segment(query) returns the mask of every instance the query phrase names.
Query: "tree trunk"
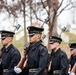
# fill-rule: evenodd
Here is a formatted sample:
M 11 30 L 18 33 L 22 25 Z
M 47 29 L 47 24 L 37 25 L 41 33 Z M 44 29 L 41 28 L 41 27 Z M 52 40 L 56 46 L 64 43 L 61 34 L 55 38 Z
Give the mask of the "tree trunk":
M 27 35 L 26 30 L 26 22 L 25 24 L 26 21 L 25 12 L 26 14 L 25 9 L 26 6 L 25 5 L 25 0 L 22 1 L 23 3 L 22 2 L 23 6 L 23 11 L 24 23 L 24 47 L 28 46 L 27 45 L 27 36 L 26 33 Z
M 52 29 L 52 36 L 58 36 L 57 29 L 57 19 L 56 12 L 54 12 L 52 24 L 53 28 Z

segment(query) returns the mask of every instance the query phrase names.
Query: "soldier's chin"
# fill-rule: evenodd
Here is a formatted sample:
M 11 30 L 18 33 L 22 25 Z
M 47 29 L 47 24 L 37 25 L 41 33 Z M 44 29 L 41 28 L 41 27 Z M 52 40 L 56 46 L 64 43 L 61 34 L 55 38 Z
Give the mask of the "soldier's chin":
M 34 44 L 35 43 L 31 41 L 30 44 Z
M 51 50 L 53 51 L 57 48 L 52 48 Z
M 7 46 L 7 44 L 3 44 L 3 46 Z

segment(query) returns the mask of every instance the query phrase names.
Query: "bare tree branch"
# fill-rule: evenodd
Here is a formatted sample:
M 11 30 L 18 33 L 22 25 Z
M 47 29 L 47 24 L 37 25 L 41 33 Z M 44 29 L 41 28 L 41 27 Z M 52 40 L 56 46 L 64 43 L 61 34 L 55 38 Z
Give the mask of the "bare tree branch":
M 57 16 L 57 17 L 61 14 L 63 10 L 71 10 L 69 9 L 74 8 L 74 6 L 68 7 L 70 8 L 66 8 L 72 4 L 73 5 L 75 2 L 76 4 L 76 1 L 73 2 L 70 0 L 70 2 L 63 8 L 61 10 Z M 63 0 L 62 1 L 59 7 L 60 8 L 61 4 L 62 6 Z
M 38 18 L 38 17 L 35 10 L 32 8 L 33 10 L 34 15 L 35 15 L 38 20 L 44 22 L 42 19 Z
M 57 10 L 59 10 L 60 6 L 61 7 L 64 0 L 62 0 Z
M 37 11 L 33 9 L 33 6 L 31 6 L 31 8 L 36 18 L 40 21 L 45 22 L 37 16 L 36 12 Z
M 43 7 L 46 11 L 48 14 L 48 10 L 46 8 L 46 6 L 45 6 L 43 1 L 41 0 L 41 2 L 43 6 Z
M 64 9 L 68 7 L 70 4 L 71 3 L 67 4 L 64 8 L 63 7 L 57 16 L 58 17 Z

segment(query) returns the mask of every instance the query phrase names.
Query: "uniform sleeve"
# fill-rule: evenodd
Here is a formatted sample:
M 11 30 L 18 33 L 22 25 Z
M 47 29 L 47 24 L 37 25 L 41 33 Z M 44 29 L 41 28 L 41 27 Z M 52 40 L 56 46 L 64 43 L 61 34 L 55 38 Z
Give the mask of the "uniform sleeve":
M 43 73 L 45 70 L 47 66 L 48 60 L 48 52 L 46 48 L 43 48 L 40 52 L 40 56 L 38 57 L 40 57 L 38 70 L 34 75 L 43 75 Z
M 14 66 L 16 66 L 20 60 L 21 57 L 19 52 L 17 51 L 13 51 L 11 57 L 11 63 L 8 69 L 8 70 L 5 75 L 15 75 L 14 68 Z
M 67 73 L 68 60 L 67 55 L 62 53 L 60 57 L 61 61 L 60 62 L 60 70 L 61 70 L 59 75 L 63 75 L 64 72 L 65 74 L 66 75 Z
M 70 60 L 72 61 L 70 63 L 71 65 L 71 69 L 72 69 L 76 61 L 76 55 L 72 57 L 74 58 Z

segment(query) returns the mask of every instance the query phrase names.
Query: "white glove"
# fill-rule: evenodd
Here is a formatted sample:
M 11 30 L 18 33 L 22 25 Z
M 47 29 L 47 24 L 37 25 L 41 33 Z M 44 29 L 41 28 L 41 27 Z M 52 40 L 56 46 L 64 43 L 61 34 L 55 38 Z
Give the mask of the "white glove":
M 74 74 L 76 73 L 72 72 L 68 75 L 76 75 Z
M 22 72 L 22 70 L 16 66 L 14 67 L 14 71 L 18 74 Z

